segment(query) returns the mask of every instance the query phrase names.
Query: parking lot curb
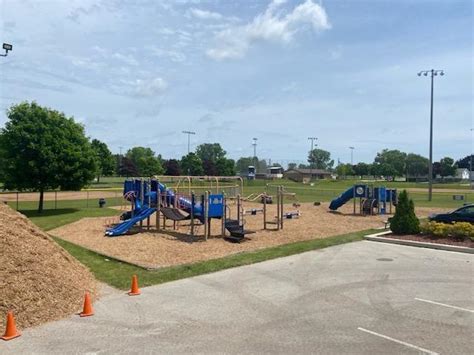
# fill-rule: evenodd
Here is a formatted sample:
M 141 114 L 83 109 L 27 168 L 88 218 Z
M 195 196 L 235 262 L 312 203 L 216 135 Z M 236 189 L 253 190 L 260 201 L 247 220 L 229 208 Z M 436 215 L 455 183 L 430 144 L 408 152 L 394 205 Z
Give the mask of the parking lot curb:
M 390 234 L 392 231 L 385 231 L 365 236 L 364 237 L 365 240 L 395 244 L 409 246 L 420 247 L 440 250 L 460 252 L 465 253 L 474 254 L 474 248 L 461 247 L 442 244 L 428 243 L 416 241 L 398 239 L 390 238 L 383 237 L 383 235 Z

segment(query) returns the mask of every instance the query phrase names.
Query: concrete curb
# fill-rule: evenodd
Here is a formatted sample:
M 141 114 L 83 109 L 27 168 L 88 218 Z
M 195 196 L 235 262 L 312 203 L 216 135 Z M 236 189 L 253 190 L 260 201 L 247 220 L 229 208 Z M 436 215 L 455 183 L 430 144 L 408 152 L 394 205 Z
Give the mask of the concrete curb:
M 385 231 L 383 232 L 377 233 L 365 236 L 364 235 L 364 239 L 371 241 L 388 243 L 409 246 L 420 247 L 441 250 L 448 251 L 452 251 L 465 253 L 474 254 L 474 248 L 462 247 L 442 244 L 430 243 L 415 241 L 398 239 L 382 237 L 383 235 L 390 234 L 392 231 Z

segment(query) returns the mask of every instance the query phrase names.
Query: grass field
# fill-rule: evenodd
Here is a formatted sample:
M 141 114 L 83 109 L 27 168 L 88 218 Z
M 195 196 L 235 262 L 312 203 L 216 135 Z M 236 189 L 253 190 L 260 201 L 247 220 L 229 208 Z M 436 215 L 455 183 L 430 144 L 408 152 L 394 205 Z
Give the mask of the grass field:
M 222 258 L 191 264 L 164 268 L 152 271 L 111 259 L 76 245 L 65 241 L 58 238 L 54 238 L 58 244 L 64 248 L 72 255 L 91 270 L 97 279 L 110 285 L 120 289 L 125 290 L 130 286 L 130 282 L 132 275 L 136 274 L 140 281 L 140 286 L 148 286 L 190 277 L 234 267 L 251 264 L 263 261 L 327 247 L 350 242 L 362 240 L 364 235 L 374 232 L 374 230 L 367 230 L 354 233 L 331 237 L 324 239 L 317 239 L 283 245 L 252 252 L 242 253 Z

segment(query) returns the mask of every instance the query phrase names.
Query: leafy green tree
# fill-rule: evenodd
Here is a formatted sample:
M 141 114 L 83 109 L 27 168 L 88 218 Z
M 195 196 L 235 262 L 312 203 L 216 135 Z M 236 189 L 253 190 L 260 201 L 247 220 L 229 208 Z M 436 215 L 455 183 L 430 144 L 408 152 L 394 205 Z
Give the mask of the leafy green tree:
M 364 176 L 368 176 L 370 173 L 370 165 L 366 163 L 360 162 L 359 163 L 353 166 L 353 168 L 355 175 Z
M 392 167 L 394 172 L 393 174 L 390 174 L 390 176 L 404 176 L 406 171 L 405 167 L 407 154 L 398 150 L 393 150 L 385 149 L 378 153 L 374 160 L 374 162 L 383 166 L 388 165 Z M 387 174 L 381 174 L 384 175 L 389 175 Z M 374 175 L 379 175 L 378 173 Z
M 288 170 L 296 169 L 297 168 L 297 164 L 295 163 L 289 163 L 288 166 Z
M 391 165 L 386 163 L 377 164 L 379 163 L 373 163 L 371 167 L 371 174 L 377 176 L 392 177 L 396 176 L 397 172 L 395 168 Z
M 216 164 L 211 160 L 203 160 L 203 165 L 202 163 L 204 174 L 208 176 L 214 176 L 218 175 Z
M 199 176 L 204 175 L 203 162 L 195 153 L 191 152 L 185 156 L 182 157 L 181 160 L 180 164 L 183 174 L 195 176 Z
M 7 121 L 0 134 L 0 164 L 3 168 L 3 176 L 5 188 L 11 189 L 39 191 L 40 195 L 38 210 L 41 214 L 43 210 L 44 191 L 51 189 L 78 190 L 85 186 L 93 179 L 97 169 L 95 152 L 85 135 L 83 127 L 71 118 L 66 117 L 64 113 L 40 106 L 34 102 L 24 102 L 7 109 Z
M 440 160 L 440 175 L 443 177 L 451 176 L 455 176 L 456 172 L 456 166 L 453 159 L 449 157 L 445 157 Z
M 216 165 L 217 173 L 220 176 L 232 176 L 236 175 L 235 168 L 235 161 L 231 159 L 223 158 L 221 158 L 216 161 Z
M 259 160 L 258 157 L 254 158 L 255 157 L 242 157 L 237 160 L 235 168 L 237 172 L 238 173 L 243 174 L 247 174 L 249 165 L 250 166 L 255 166 L 255 161 L 256 163 L 257 167 L 257 172 L 266 172 L 267 166 L 267 162 L 263 159 Z
M 134 147 L 126 152 L 126 157 L 132 161 L 138 170 L 139 175 L 145 177 L 149 177 L 155 175 L 163 175 L 164 170 L 160 161 L 160 157 L 156 157 L 154 152 L 150 148 L 140 147 Z
M 203 162 L 207 160 L 208 161 L 210 161 L 215 164 L 219 158 L 220 159 L 225 158 L 226 154 L 226 151 L 221 147 L 219 143 L 206 143 L 199 145 L 196 149 L 196 154 Z
M 418 234 L 420 231 L 420 224 L 418 219 L 415 213 L 414 203 L 412 199 L 409 199 L 408 194 L 404 189 L 399 195 L 395 214 L 390 223 L 390 227 L 392 232 L 396 234 L 402 235 L 411 234 Z
M 467 155 L 467 156 L 461 159 L 457 160 L 455 165 L 459 168 L 466 169 L 470 169 L 471 159 L 472 159 L 474 165 L 474 155 Z M 474 166 L 472 167 L 474 170 Z
M 311 167 L 313 168 L 327 170 L 333 169 L 332 168 L 334 164 L 334 160 L 332 160 L 330 156 L 330 152 L 326 151 L 322 149 L 317 148 L 315 149 L 309 153 L 308 158 L 308 163 L 310 163 Z
M 343 176 L 354 175 L 354 171 L 352 165 L 350 164 L 339 164 L 336 168 L 336 172 L 339 176 Z
M 429 164 L 429 160 L 426 158 L 420 155 L 412 153 L 411 153 L 407 155 L 406 160 L 406 169 L 407 173 L 409 176 L 413 176 L 416 178 L 420 176 L 425 176 L 428 174 Z
M 165 170 L 165 175 L 172 176 L 180 176 L 181 174 L 181 168 L 178 160 L 174 159 L 170 159 L 166 161 L 165 162 L 164 166 Z
M 111 176 L 114 172 L 115 164 L 115 160 L 111 152 L 108 148 L 106 144 L 94 138 L 91 143 L 92 148 L 95 152 L 97 159 L 97 170 L 96 174 L 97 178 L 97 182 L 99 182 L 101 176 Z

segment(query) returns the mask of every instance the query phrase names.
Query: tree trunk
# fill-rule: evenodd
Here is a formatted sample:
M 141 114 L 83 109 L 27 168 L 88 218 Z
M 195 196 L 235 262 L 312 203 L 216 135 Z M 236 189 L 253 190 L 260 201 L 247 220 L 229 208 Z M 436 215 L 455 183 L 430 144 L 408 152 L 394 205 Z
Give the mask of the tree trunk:
M 42 187 L 40 190 L 40 196 L 38 208 L 38 213 L 42 213 L 43 211 L 44 192 L 44 190 Z
M 97 183 L 101 182 L 100 181 L 100 175 L 98 175 L 97 178 Z

